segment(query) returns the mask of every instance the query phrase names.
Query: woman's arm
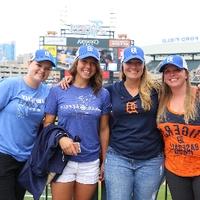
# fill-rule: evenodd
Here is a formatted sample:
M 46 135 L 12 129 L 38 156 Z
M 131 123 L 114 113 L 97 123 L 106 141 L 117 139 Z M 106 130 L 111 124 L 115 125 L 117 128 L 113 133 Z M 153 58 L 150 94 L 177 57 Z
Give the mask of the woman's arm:
M 43 125 L 44 123 L 44 127 L 45 127 L 55 122 L 56 116 L 55 115 L 47 114 L 46 113 L 44 120 Z
M 100 180 L 103 180 L 104 174 L 104 165 L 106 154 L 107 149 L 109 141 L 109 114 L 105 114 L 107 115 L 102 115 L 100 119 L 100 136 L 101 152 L 101 163 L 100 176 Z
M 0 92 L 1 90 L 0 99 L 0 111 L 4 109 L 13 98 L 13 94 L 14 96 L 14 100 L 15 98 L 17 94 L 17 93 L 22 92 L 18 89 L 17 85 L 19 85 L 19 80 L 14 80 L 10 78 L 9 78 L 2 80 L 0 83 Z
M 67 137 L 61 137 L 59 140 L 59 144 L 63 152 L 67 155 L 78 155 L 76 154 L 80 153 L 80 144 L 76 142 L 74 142 L 71 138 Z M 45 116 L 44 123 L 44 127 L 45 127 L 55 122 L 56 117 L 55 115 L 47 114 Z
M 65 90 L 69 88 L 71 83 L 72 83 L 73 77 L 70 75 L 66 76 L 57 84 L 61 87 L 61 88 Z

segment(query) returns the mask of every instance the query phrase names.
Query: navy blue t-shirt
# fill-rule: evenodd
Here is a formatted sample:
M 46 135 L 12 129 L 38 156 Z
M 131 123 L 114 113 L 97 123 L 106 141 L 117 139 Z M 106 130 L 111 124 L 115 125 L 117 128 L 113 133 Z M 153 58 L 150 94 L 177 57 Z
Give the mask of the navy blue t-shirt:
M 110 146 L 117 152 L 121 154 L 126 157 L 134 159 L 148 159 L 156 156 L 161 153 L 163 149 L 163 145 L 160 132 L 157 128 L 156 121 L 156 117 L 158 105 L 158 95 L 156 91 L 152 90 L 151 96 L 152 104 L 150 111 L 146 111 L 142 108 L 141 104 L 141 100 L 139 94 L 133 97 L 129 94 L 124 85 L 123 81 L 117 82 L 112 85 L 106 87 L 110 93 L 112 105 L 111 133 L 110 140 Z

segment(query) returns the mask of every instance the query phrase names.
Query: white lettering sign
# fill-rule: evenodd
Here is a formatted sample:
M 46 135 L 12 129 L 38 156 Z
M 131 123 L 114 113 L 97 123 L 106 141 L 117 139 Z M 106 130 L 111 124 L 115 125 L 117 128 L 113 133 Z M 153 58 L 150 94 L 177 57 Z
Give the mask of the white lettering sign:
M 97 40 L 92 40 L 82 39 L 78 39 L 77 44 L 82 45 L 93 45 L 91 46 L 98 45 L 99 44 L 99 40 L 95 39 Z
M 56 45 L 65 46 L 67 43 L 67 39 L 62 37 L 57 37 L 53 36 L 55 37 L 44 37 L 44 45 Z
M 107 31 L 102 29 L 102 28 L 99 24 L 87 25 L 81 25 L 71 24 L 70 27 L 70 33 L 77 34 L 84 34 L 90 36 L 94 36 L 94 37 L 98 35 L 106 35 L 107 33 Z
M 175 37 L 162 39 L 162 43 L 175 43 L 184 42 L 182 43 L 189 42 L 195 42 L 199 41 L 199 39 L 200 37 L 196 36 L 187 36 L 185 37 Z

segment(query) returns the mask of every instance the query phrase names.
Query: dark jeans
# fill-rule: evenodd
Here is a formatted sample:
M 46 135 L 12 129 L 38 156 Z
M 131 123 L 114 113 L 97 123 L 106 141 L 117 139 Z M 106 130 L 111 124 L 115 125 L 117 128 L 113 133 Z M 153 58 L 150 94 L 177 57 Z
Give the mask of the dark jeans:
M 13 157 L 2 153 L 0 153 L 0 200 L 23 200 L 25 193 L 25 189 L 24 189 L 18 185 L 17 179 L 18 175 L 24 164 L 24 162 L 20 162 L 16 161 Z
M 174 174 L 166 169 L 166 177 L 171 194 L 173 200 L 200 200 L 200 176 L 190 177 L 181 177 Z

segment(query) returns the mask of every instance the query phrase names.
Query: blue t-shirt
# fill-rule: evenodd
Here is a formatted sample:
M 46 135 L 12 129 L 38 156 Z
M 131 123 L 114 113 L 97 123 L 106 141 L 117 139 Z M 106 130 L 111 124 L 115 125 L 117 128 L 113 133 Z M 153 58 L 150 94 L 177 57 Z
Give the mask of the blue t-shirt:
M 70 159 L 71 160 L 79 162 L 86 162 L 96 160 L 99 156 L 100 145 L 99 136 L 99 124 L 101 116 L 110 112 L 111 107 L 109 94 L 107 90 L 103 88 L 99 91 L 97 95 L 94 95 L 91 87 L 82 88 L 78 88 L 72 85 L 71 87 L 66 90 L 62 90 L 61 88 L 57 86 L 51 89 L 48 97 L 46 103 L 45 112 L 49 114 L 56 115 L 58 116 L 58 125 L 63 126 L 70 134 L 72 138 L 79 136 L 81 140 L 81 153 L 76 156 L 71 156 Z
M 25 161 L 30 154 L 38 131 L 39 126 L 44 116 L 44 106 L 45 100 L 49 92 L 49 86 L 42 84 L 36 89 L 29 87 L 24 81 L 22 77 L 16 77 L 14 78 L 7 78 L 0 82 L 0 152 L 13 156 L 16 160 L 21 161 Z
M 161 134 L 157 128 L 156 119 L 158 104 L 158 95 L 156 91 L 152 89 L 151 98 L 152 102 L 152 106 L 149 111 L 145 111 L 142 107 L 141 99 L 139 95 L 132 97 L 126 89 L 122 80 L 121 82 L 117 82 L 112 85 L 108 86 L 107 88 L 110 93 L 112 104 L 112 114 L 110 128 L 111 126 L 110 145 L 116 152 L 121 154 L 126 157 L 133 159 L 148 159 L 156 156 L 162 152 L 163 144 L 161 138 Z

